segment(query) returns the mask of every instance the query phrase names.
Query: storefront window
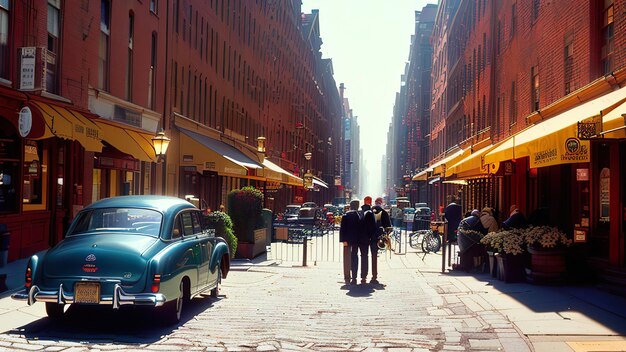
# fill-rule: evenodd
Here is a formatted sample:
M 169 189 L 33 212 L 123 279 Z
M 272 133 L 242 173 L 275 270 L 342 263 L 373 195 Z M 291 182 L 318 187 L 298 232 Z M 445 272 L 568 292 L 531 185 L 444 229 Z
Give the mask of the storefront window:
M 125 171 L 124 173 L 123 190 L 122 195 L 135 195 L 140 194 L 140 182 L 139 172 Z
M 64 166 L 64 154 L 65 148 L 61 146 L 58 151 L 57 172 L 57 185 L 56 191 L 57 189 L 56 199 L 57 199 L 56 203 L 59 207 L 63 205 L 64 195 L 64 171 L 65 173 Z
M 43 166 L 42 164 L 43 158 L 41 154 L 42 150 L 41 143 L 33 141 L 26 141 L 24 148 L 23 177 L 23 187 L 22 200 L 24 204 L 43 204 L 43 184 L 45 180 L 42 170 Z
M 20 148 L 21 144 L 15 135 L 8 135 L 11 128 L 6 120 L 0 119 L 0 213 L 15 212 L 19 211 L 19 203 L 18 199 L 20 174 Z

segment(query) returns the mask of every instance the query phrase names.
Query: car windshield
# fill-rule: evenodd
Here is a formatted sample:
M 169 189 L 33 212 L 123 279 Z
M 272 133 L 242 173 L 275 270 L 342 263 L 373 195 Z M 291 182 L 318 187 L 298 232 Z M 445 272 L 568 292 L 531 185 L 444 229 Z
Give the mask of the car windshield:
M 298 207 L 287 207 L 285 211 L 285 215 L 297 215 L 300 208 Z
M 117 232 L 145 234 L 151 236 L 158 237 L 160 232 L 161 222 L 163 217 L 161 213 L 155 210 L 134 208 L 105 208 L 103 209 L 94 209 L 82 212 L 78 216 L 71 231 L 68 236 L 76 235 L 86 233 L 106 233 Z

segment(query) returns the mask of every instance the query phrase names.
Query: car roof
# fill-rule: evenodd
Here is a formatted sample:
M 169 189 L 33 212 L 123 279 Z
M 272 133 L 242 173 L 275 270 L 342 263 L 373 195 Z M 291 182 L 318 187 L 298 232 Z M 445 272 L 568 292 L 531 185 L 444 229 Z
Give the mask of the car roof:
M 87 206 L 84 210 L 99 208 L 123 208 L 127 207 L 132 208 L 144 208 L 153 209 L 165 213 L 173 212 L 176 213 L 181 210 L 189 208 L 192 209 L 197 209 L 194 205 L 187 201 L 176 197 L 156 195 L 134 195 L 130 196 L 120 196 L 102 199 Z

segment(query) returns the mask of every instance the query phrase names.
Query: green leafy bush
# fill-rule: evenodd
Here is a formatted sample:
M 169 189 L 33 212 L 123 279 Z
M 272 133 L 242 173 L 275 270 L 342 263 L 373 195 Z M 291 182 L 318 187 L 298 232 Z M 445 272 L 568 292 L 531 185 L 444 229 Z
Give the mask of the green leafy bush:
M 208 228 L 215 229 L 215 235 L 224 238 L 227 242 L 229 246 L 231 259 L 232 257 L 233 259 L 236 252 L 238 241 L 236 237 L 233 232 L 233 224 L 231 219 L 229 215 L 223 212 L 217 211 L 212 212 L 205 216 L 205 221 Z
M 228 213 L 233 221 L 235 235 L 240 242 L 254 243 L 254 231 L 262 221 L 261 217 L 263 198 L 263 193 L 259 190 L 251 186 L 247 186 L 240 189 L 235 189 L 228 193 Z

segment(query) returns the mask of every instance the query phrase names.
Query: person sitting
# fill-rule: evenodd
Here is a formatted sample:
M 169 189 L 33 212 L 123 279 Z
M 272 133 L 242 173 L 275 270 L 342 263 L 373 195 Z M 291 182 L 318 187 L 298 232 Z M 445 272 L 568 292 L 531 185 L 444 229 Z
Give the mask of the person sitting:
M 498 223 L 494 216 L 493 215 L 493 211 L 490 207 L 486 207 L 482 209 L 480 217 L 480 221 L 486 233 L 495 232 L 498 230 Z
M 482 235 L 486 233 L 486 229 L 482 225 L 480 217 L 481 213 L 476 209 L 471 211 L 470 215 L 462 220 L 461 221 L 457 232 L 458 236 L 459 256 L 459 266 L 455 268 L 467 271 L 482 264 L 482 259 L 474 259 L 477 258 L 482 258 L 485 253 L 484 246 L 479 242 Z
M 510 216 L 502 223 L 502 227 L 507 230 L 512 229 L 523 229 L 528 226 L 527 222 L 524 216 L 517 207 L 516 205 L 511 205 L 510 210 Z

